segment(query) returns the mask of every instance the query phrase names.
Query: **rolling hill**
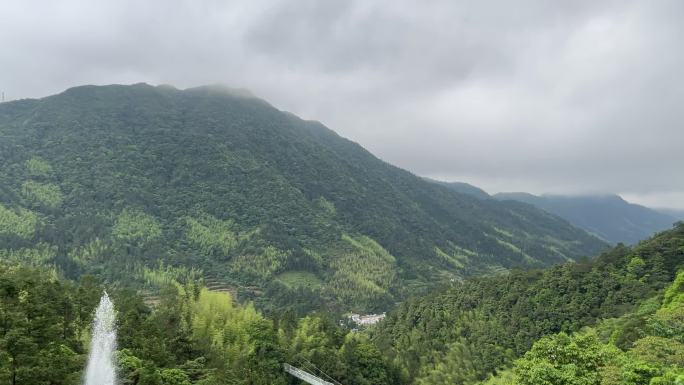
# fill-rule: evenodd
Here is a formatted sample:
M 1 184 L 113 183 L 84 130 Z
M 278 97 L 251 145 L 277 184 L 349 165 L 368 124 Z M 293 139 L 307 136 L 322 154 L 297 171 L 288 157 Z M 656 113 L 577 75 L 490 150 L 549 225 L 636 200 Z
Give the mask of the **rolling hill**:
M 576 226 L 584 229 L 593 234 L 612 243 L 619 243 L 634 244 L 649 237 L 656 232 L 670 228 L 678 220 L 674 217 L 649 208 L 628 202 L 617 195 L 591 196 L 572 196 L 546 195 L 538 196 L 526 193 L 500 193 L 493 196 L 497 200 L 513 200 L 528 203 L 566 219 Z
M 0 103 L 0 259 L 56 266 L 68 276 L 93 273 L 111 282 L 124 282 L 152 290 L 158 282 L 199 275 L 230 288 L 264 306 L 294 306 L 303 310 L 325 306 L 364 310 L 385 308 L 408 295 L 466 276 L 519 267 L 540 267 L 598 253 L 608 245 L 560 218 L 521 202 L 481 200 L 426 181 L 381 160 L 317 122 L 302 120 L 246 93 L 216 85 L 180 90 L 167 86 L 81 86 L 50 97 Z

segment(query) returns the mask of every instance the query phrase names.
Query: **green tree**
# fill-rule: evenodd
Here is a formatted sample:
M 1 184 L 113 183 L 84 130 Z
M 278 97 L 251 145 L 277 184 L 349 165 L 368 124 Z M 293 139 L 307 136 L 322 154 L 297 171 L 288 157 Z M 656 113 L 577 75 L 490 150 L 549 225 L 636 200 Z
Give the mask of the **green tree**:
M 619 353 L 616 349 L 603 345 L 593 331 L 590 330 L 584 333 L 571 336 L 563 333 L 543 338 L 534 344 L 531 350 L 515 363 L 514 369 L 517 384 L 524 385 L 598 385 L 602 382 L 600 369 L 616 358 Z
M 340 362 L 337 374 L 340 382 L 351 385 L 389 385 L 394 383 L 390 373 L 379 350 L 370 341 L 365 335 L 352 332 L 346 336 L 343 344 L 338 353 Z

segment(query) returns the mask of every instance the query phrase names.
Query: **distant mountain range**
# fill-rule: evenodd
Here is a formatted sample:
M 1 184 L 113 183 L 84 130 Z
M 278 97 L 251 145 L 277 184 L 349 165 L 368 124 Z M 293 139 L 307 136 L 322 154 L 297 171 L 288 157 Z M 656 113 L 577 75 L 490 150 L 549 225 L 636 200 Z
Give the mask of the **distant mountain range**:
M 583 229 L 613 244 L 619 243 L 634 244 L 651 236 L 657 232 L 669 229 L 677 220 L 684 220 L 684 211 L 661 209 L 653 209 L 628 202 L 617 195 L 594 195 L 580 196 L 558 195 L 543 195 L 539 196 L 523 192 L 498 193 L 492 196 L 476 186 L 461 182 L 446 182 L 427 179 L 447 187 L 457 192 L 471 195 L 480 199 L 493 199 L 503 201 L 517 201 L 533 205 L 546 211 L 564 218 L 574 225 Z
M 180 90 L 172 87 L 138 84 L 129 86 L 81 86 L 47 98 L 0 104 L 0 246 L 0 258 L 58 267 L 70 277 L 93 273 L 111 282 L 139 283 L 144 290 L 156 283 L 199 274 L 265 306 L 298 305 L 311 308 L 330 306 L 361 310 L 385 309 L 406 296 L 470 275 L 521 267 L 540 267 L 599 253 L 608 244 L 548 212 L 520 202 L 479 199 L 424 180 L 378 159 L 361 146 L 343 138 L 320 123 L 302 120 L 244 92 L 211 86 Z
M 657 208 L 656 210 L 662 213 L 670 216 L 679 220 L 684 220 L 684 210 L 676 209 Z
M 546 195 L 538 196 L 526 193 L 498 193 L 493 198 L 500 200 L 513 200 L 528 203 L 564 218 L 573 224 L 586 230 L 595 235 L 612 243 L 619 243 L 634 244 L 651 236 L 656 232 L 671 228 L 677 219 L 667 214 L 639 205 L 627 202 L 618 195 L 590 196 L 572 196 Z

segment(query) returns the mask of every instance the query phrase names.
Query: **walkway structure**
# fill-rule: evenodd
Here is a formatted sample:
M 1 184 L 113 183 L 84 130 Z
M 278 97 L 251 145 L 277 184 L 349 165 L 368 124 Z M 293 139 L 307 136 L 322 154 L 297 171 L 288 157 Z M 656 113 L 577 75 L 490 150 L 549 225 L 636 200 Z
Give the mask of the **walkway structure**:
M 288 373 L 297 378 L 302 380 L 309 384 L 314 385 L 335 385 L 334 383 L 326 381 L 303 370 L 285 363 L 284 366 L 284 370 Z

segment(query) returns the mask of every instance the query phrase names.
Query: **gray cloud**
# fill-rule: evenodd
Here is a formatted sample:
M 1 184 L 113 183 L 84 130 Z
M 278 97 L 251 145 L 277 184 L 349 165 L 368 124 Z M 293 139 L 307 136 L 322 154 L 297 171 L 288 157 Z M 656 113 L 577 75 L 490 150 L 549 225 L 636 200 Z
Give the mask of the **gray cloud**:
M 114 2 L 102 0 L 27 0 L 0 3 L 0 87 L 12 98 L 44 96 L 74 85 L 145 82 L 174 84 L 181 87 L 220 82 L 249 89 L 277 106 L 307 118 L 320 120 L 343 135 L 357 141 L 383 159 L 422 175 L 472 182 L 492 192 L 507 190 L 563 193 L 618 192 L 631 199 L 651 205 L 684 208 L 684 109 L 680 106 L 684 98 L 684 52 L 680 49 L 684 28 L 684 3 L 678 0 L 549 2 L 544 0 L 506 1 L 314 1 L 127 0 Z

